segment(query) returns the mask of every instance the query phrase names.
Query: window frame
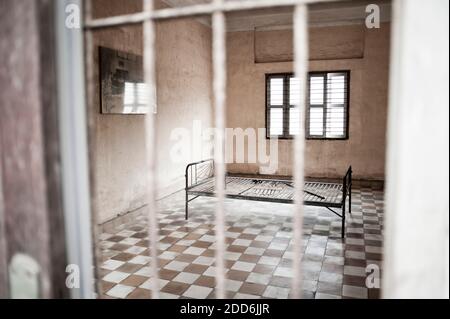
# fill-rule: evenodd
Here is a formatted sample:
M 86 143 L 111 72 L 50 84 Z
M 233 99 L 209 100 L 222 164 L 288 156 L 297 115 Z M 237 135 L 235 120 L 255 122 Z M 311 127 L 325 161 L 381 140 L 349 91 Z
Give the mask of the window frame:
M 286 101 L 288 97 L 288 91 L 285 84 L 288 78 L 294 74 L 291 72 L 289 73 L 275 73 L 265 74 L 265 88 L 266 92 L 265 97 L 265 112 L 266 134 L 266 139 L 276 138 L 279 139 L 292 139 L 293 136 L 289 137 L 286 133 L 288 129 L 285 124 L 289 112 L 286 106 Z M 270 78 L 283 78 L 283 103 L 279 106 L 273 106 L 269 105 L 270 101 Z M 270 110 L 273 108 L 277 108 L 282 109 L 283 119 L 283 135 L 270 135 Z
M 349 130 L 350 90 L 350 70 L 328 70 L 326 71 L 312 71 L 308 72 L 307 98 L 304 123 L 305 135 L 306 140 L 349 140 Z M 346 91 L 344 105 L 345 118 L 344 123 L 344 136 L 335 137 L 317 136 L 309 135 L 310 111 L 309 95 L 310 77 L 313 75 L 324 75 L 325 84 L 327 76 L 332 73 L 346 73 Z M 290 140 L 295 138 L 295 135 L 289 134 L 289 125 L 290 121 L 289 116 L 289 111 L 292 106 L 289 103 L 290 78 L 295 74 L 292 72 L 286 72 L 282 73 L 265 73 L 265 115 L 266 135 L 266 139 L 270 139 L 275 138 L 285 140 Z M 278 107 L 269 105 L 270 97 L 270 78 L 284 78 L 283 87 L 283 103 L 279 108 L 283 109 L 283 135 L 270 135 L 270 109 Z M 326 98 L 327 90 L 324 90 L 324 105 L 322 106 L 324 109 L 324 118 L 326 115 Z M 326 125 L 326 121 L 324 121 L 324 125 Z
M 349 140 L 349 125 L 350 117 L 349 119 L 350 99 L 350 70 L 327 70 L 325 71 L 312 71 L 308 73 L 308 82 L 307 91 L 308 95 L 307 100 L 305 114 L 305 138 L 308 140 Z M 344 136 L 331 137 L 312 135 L 309 134 L 310 114 L 311 105 L 309 102 L 309 97 L 310 77 L 313 75 L 323 75 L 326 84 L 328 74 L 332 74 L 333 73 L 344 73 L 346 76 L 346 93 L 344 97 L 344 110 L 345 114 L 344 119 Z M 324 102 L 323 106 L 324 110 L 324 133 L 326 129 L 327 96 L 327 88 L 324 91 Z

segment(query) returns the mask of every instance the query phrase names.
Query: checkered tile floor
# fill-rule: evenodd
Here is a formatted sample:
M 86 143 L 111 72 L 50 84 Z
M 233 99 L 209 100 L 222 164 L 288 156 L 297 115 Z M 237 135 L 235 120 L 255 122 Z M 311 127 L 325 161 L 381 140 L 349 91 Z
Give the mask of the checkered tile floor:
M 352 215 L 347 214 L 346 240 L 340 239 L 340 219 L 324 208 L 306 207 L 304 221 L 303 298 L 379 298 L 379 289 L 366 288 L 366 265 L 375 264 L 381 269 L 382 249 L 383 192 L 367 188 L 352 190 Z M 226 287 L 229 298 L 290 298 L 292 272 L 292 205 L 226 199 L 227 216 L 226 227 L 227 250 L 226 257 L 227 278 Z M 184 221 L 184 198 L 181 192 L 159 202 L 160 239 L 159 244 L 159 284 L 162 298 L 215 298 L 214 238 L 214 198 L 198 198 L 190 203 L 190 217 L 188 221 Z M 117 226 L 117 232 L 101 234 L 101 255 L 100 276 L 104 298 L 149 298 L 151 286 L 146 218 L 139 215 L 132 226 Z

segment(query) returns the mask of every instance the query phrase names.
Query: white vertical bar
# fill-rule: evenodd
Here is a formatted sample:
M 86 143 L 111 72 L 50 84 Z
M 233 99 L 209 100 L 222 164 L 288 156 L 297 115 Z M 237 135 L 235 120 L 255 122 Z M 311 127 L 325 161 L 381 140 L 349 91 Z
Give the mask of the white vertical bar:
M 225 159 L 224 148 L 225 142 L 224 138 L 225 122 L 225 111 L 226 59 L 225 28 L 225 17 L 223 12 L 218 11 L 213 13 L 212 18 L 213 40 L 213 86 L 215 113 L 215 141 L 214 152 L 216 192 L 217 196 L 216 219 L 215 235 L 217 244 L 215 253 L 216 271 L 216 297 L 220 299 L 225 299 L 225 266 L 224 261 L 225 249 L 225 214 L 224 210 L 225 190 Z M 223 0 L 214 0 L 214 4 L 218 5 L 222 4 Z
M 300 4 L 295 7 L 294 14 L 294 49 L 295 61 L 294 63 L 295 75 L 299 80 L 299 103 L 297 107 L 299 108 L 299 133 L 295 136 L 294 147 L 294 183 L 295 187 L 294 208 L 294 219 L 293 228 L 294 234 L 293 247 L 294 251 L 292 293 L 292 298 L 301 298 L 302 294 L 302 285 L 301 262 L 303 251 L 302 245 L 303 227 L 303 198 L 304 176 L 304 140 L 305 136 L 304 131 L 304 122 L 306 94 L 306 86 L 308 67 L 308 38 L 307 7 L 305 4 Z
M 96 181 L 94 172 L 95 168 L 95 154 L 94 154 L 96 147 L 96 110 L 93 106 L 95 103 L 95 84 L 96 79 L 95 75 L 94 66 L 95 49 L 93 37 L 93 32 L 88 31 L 85 35 L 85 78 L 87 83 L 85 87 L 86 91 L 86 114 L 87 118 L 88 134 L 89 174 L 90 188 L 91 225 L 93 245 L 95 246 L 92 249 L 94 256 L 93 260 L 94 264 L 95 288 L 98 295 L 97 298 L 102 298 L 103 287 L 100 273 L 101 253 L 99 242 L 99 228 L 98 217 L 96 209 L 97 205 L 97 197 L 95 191 L 91 191 L 95 188 Z M 84 7 L 84 11 L 85 17 L 82 21 L 87 21 L 93 18 L 92 7 L 92 0 L 83 1 Z
M 1 147 L 0 150 L 0 299 L 5 299 L 8 297 L 8 293 L 7 289 L 8 285 L 7 272 L 7 258 L 6 254 L 7 250 L 6 249 L 7 247 L 5 233 L 5 220 L 3 198 L 3 191 L 2 186 L 3 188 L 2 171 L 2 159 L 3 157 Z
M 148 113 L 146 114 L 145 129 L 147 167 L 147 174 L 148 176 L 147 182 L 148 220 L 149 225 L 148 229 L 149 233 L 151 264 L 152 292 L 152 298 L 156 299 L 159 298 L 158 258 L 158 224 L 156 204 L 155 183 L 156 178 L 155 171 L 155 143 L 154 114 L 153 109 L 156 103 L 155 98 L 156 85 L 155 76 L 155 23 L 152 19 L 143 23 L 144 59 L 144 76 L 147 88 L 148 101 Z M 143 0 L 144 11 L 151 13 L 153 10 L 153 0 Z
M 66 15 L 64 10 L 68 4 L 74 4 L 81 8 L 81 0 L 73 1 L 65 0 L 55 2 L 58 71 L 57 71 L 59 124 L 61 153 L 63 194 L 64 215 L 67 241 L 68 263 L 78 265 L 80 272 L 80 289 L 70 289 L 72 298 L 93 298 L 93 267 L 92 244 L 89 175 L 86 111 L 85 88 L 84 68 L 83 35 L 82 29 L 69 29 L 65 24 Z
M 448 16 L 449 4 L 447 0 L 424 1 L 420 0 L 397 0 L 394 2 L 388 123 L 386 191 L 385 252 L 383 279 L 381 288 L 384 298 L 449 298 L 449 131 L 449 41 L 449 21 Z
M 94 243 L 93 251 L 94 255 L 94 264 L 95 287 L 97 294 L 97 298 L 102 298 L 103 286 L 100 273 L 101 255 L 99 236 L 99 219 L 97 209 L 97 195 L 94 190 L 96 181 L 95 176 L 96 158 L 95 154 L 96 144 L 96 118 L 97 112 L 95 107 L 92 106 L 95 104 L 95 82 L 96 80 L 94 68 L 94 58 L 96 53 L 94 43 L 94 35 L 92 31 L 87 31 L 84 38 L 86 47 L 85 57 L 86 83 L 86 112 L 88 131 L 89 166 L 89 175 L 91 202 L 91 223 L 92 239 Z M 92 7 L 92 0 L 86 0 L 83 2 L 85 18 L 82 21 L 87 21 L 93 18 Z

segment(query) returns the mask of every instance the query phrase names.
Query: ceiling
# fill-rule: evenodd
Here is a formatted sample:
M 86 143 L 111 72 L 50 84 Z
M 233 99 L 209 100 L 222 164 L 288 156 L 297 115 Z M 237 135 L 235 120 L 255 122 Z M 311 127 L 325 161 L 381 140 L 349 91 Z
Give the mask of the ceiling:
M 380 8 L 380 18 L 381 22 L 390 21 L 391 15 L 391 1 L 387 0 L 372 1 L 364 0 L 353 0 L 351 1 L 339 1 L 309 5 L 309 24 L 312 26 L 330 26 L 335 25 L 358 24 L 363 23 L 367 14 L 365 11 L 367 5 L 373 3 L 378 4 Z M 227 32 L 240 31 L 245 31 L 259 29 L 276 29 L 281 27 L 286 28 L 292 27 L 292 7 L 281 7 L 277 8 L 263 9 L 249 11 L 235 12 L 227 14 Z M 178 7 L 211 2 L 209 0 L 162 0 L 172 7 Z M 197 18 L 201 23 L 211 26 L 211 19 L 208 17 Z M 230 1 L 246 1 L 244 0 L 227 0 Z

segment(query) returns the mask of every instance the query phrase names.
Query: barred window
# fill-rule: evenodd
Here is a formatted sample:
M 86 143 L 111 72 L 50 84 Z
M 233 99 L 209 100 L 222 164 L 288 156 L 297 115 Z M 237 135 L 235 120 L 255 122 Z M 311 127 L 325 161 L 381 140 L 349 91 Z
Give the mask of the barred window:
M 305 134 L 307 139 L 344 139 L 348 138 L 348 107 L 349 85 L 349 71 L 333 71 L 331 72 L 311 72 L 308 76 L 306 114 L 305 118 L 306 122 L 305 126 L 306 130 Z M 298 104 L 299 94 L 299 87 L 298 80 L 290 73 L 284 74 L 270 74 L 266 75 L 266 120 L 267 138 L 274 137 L 285 139 L 289 139 L 294 137 L 298 132 L 300 126 L 298 122 L 298 109 L 294 107 Z

